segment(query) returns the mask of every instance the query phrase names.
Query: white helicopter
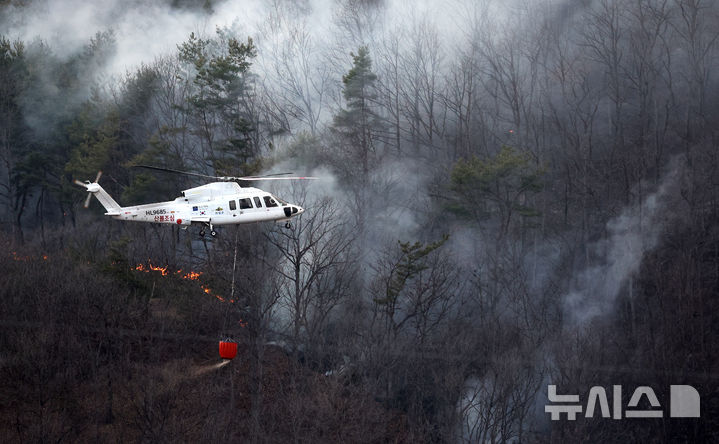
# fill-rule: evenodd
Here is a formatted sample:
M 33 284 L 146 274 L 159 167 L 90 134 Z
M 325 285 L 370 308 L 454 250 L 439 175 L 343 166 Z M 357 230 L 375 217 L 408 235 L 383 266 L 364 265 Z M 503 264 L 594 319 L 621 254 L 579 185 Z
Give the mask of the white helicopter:
M 87 209 L 93 194 L 107 211 L 106 215 L 118 220 L 183 225 L 185 229 L 192 224 L 201 224 L 200 236 L 205 236 L 205 227 L 209 227 L 211 237 L 215 237 L 217 233 L 214 227 L 220 225 L 240 224 L 267 221 L 286 221 L 285 228 L 291 228 L 289 220 L 303 213 L 304 209 L 298 205 L 290 204 L 258 188 L 240 186 L 236 181 L 277 180 L 311 180 L 317 177 L 289 177 L 283 173 L 265 176 L 232 177 L 228 176 L 212 176 L 138 164 L 138 167 L 218 180 L 217 181 L 182 191 L 181 195 L 174 200 L 126 207 L 120 206 L 98 183 L 103 171 L 99 171 L 94 182 L 74 180 L 74 183 L 87 189 L 89 193 L 84 205 Z

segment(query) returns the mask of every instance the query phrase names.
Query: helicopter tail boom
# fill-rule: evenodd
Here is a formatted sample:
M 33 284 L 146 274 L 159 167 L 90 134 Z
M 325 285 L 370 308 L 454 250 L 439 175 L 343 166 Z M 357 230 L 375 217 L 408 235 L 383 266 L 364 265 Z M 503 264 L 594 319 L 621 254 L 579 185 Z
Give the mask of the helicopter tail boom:
M 94 195 L 107 211 L 107 215 L 116 215 L 120 213 L 121 207 L 99 184 L 95 183 L 88 186 L 88 191 L 94 194 Z
M 121 207 L 97 182 L 91 183 L 83 183 L 76 180 L 76 184 L 84 186 L 91 195 L 94 195 L 107 211 L 106 215 L 114 216 L 115 215 L 120 215 Z

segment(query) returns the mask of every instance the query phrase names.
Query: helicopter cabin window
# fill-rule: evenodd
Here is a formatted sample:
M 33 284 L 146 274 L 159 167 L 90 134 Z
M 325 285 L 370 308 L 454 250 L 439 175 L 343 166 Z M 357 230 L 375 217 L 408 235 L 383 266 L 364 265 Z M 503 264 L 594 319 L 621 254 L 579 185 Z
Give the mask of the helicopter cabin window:
M 259 197 L 256 196 L 254 197 L 255 207 L 260 208 L 262 207 L 261 200 Z
M 263 197 L 265 204 L 266 207 L 274 207 L 279 206 L 273 197 L 268 195 Z
M 229 207 L 231 211 L 237 210 L 236 209 L 236 202 L 235 200 L 231 200 L 230 202 L 229 200 Z
M 239 199 L 240 208 L 241 210 L 244 209 L 253 208 L 252 203 L 250 198 L 241 198 L 243 199 Z

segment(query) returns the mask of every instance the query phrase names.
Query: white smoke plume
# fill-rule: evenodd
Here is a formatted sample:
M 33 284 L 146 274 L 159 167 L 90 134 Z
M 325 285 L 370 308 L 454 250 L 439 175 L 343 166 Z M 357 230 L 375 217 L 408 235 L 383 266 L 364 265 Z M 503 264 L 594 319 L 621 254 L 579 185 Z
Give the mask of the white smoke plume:
M 176 45 L 186 40 L 191 31 L 202 35 L 213 34 L 216 27 L 237 29 L 256 39 L 262 30 L 280 31 L 271 22 L 278 20 L 276 12 L 291 10 L 294 14 L 291 20 L 304 23 L 314 38 L 325 41 L 332 32 L 333 18 L 337 15 L 342 2 L 327 0 L 309 0 L 294 2 L 278 0 L 272 1 L 253 0 L 210 2 L 211 8 L 174 8 L 167 0 L 138 1 L 101 0 L 90 2 L 79 0 L 36 0 L 4 6 L 0 22 L 4 36 L 25 41 L 43 40 L 59 55 L 71 56 L 81 50 L 96 33 L 112 30 L 117 37 L 117 55 L 109 66 L 109 71 L 118 74 L 133 70 L 143 63 L 149 63 L 159 56 L 176 51 Z M 402 22 L 410 8 L 413 15 L 427 14 L 436 17 L 449 17 L 445 15 L 437 15 L 442 2 L 410 2 L 400 0 L 382 3 L 384 12 L 381 16 L 390 25 Z M 447 23 L 440 27 L 451 31 L 456 28 Z M 283 38 L 281 34 L 272 38 Z
M 657 190 L 643 199 L 640 205 L 625 208 L 619 215 L 611 219 L 606 226 L 608 237 L 589 246 L 590 251 L 599 263 L 590 266 L 579 273 L 572 281 L 570 290 L 564 299 L 569 323 L 581 324 L 601 315 L 606 314 L 611 310 L 617 297 L 630 278 L 638 272 L 645 254 L 655 248 L 668 220 L 668 215 L 680 214 L 680 210 L 673 205 L 680 186 L 684 162 L 682 157 L 676 157 L 669 165 L 668 171 L 663 177 Z

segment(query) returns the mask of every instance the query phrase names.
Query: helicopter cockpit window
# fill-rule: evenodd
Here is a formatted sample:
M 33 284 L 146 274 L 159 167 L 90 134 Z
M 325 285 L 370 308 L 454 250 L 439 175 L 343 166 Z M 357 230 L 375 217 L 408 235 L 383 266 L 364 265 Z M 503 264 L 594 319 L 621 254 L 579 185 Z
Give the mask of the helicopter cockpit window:
M 277 197 L 273 196 L 275 200 L 277 200 L 282 206 L 286 206 L 289 205 L 288 202 L 285 201 Z
M 254 199 L 256 209 L 257 208 L 261 208 L 262 206 L 262 205 L 261 201 L 259 197 L 255 196 Z
M 240 208 L 241 210 L 244 209 L 252 208 L 252 203 L 250 198 L 241 198 L 243 199 L 239 199 Z
M 230 202 L 229 200 L 229 207 L 231 211 L 237 210 L 236 209 L 236 202 L 235 200 L 231 200 Z
M 265 204 L 265 206 L 269 208 L 270 207 L 276 207 L 279 205 L 278 204 L 272 196 L 265 196 L 263 197 Z

